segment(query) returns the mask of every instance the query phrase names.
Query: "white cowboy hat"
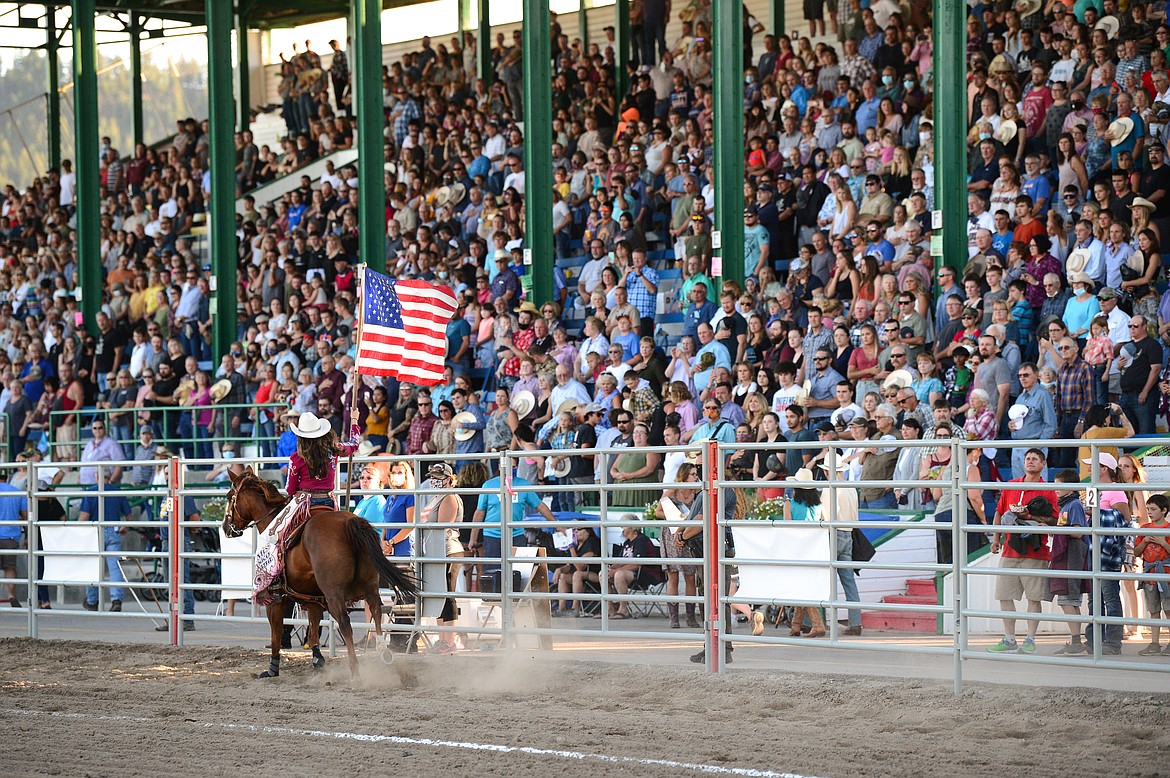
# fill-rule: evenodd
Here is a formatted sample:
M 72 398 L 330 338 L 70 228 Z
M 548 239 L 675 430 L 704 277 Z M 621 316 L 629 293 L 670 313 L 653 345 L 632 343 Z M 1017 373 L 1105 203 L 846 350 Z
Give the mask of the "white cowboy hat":
M 1068 278 L 1070 284 L 1081 283 L 1085 284 L 1091 291 L 1096 285 L 1093 279 L 1084 271 L 1076 271 L 1078 272 L 1069 273 Z
M 531 391 L 521 390 L 511 397 L 511 407 L 516 412 L 518 419 L 523 419 L 529 415 L 535 407 L 535 398 Z
M 1111 145 L 1116 146 L 1124 142 L 1128 137 L 1134 128 L 1134 124 L 1133 120 L 1127 117 L 1121 117 L 1109 124 L 1108 133 L 1112 136 Z
M 1029 17 L 1039 11 L 1043 4 L 1041 0 L 1016 0 L 1015 8 L 1021 19 Z
M 1066 262 L 1066 268 L 1070 277 L 1076 273 L 1084 271 L 1088 264 L 1091 254 L 1088 248 L 1074 250 L 1069 256 Z
M 1101 451 L 1098 454 L 1098 460 L 1101 466 L 1116 470 L 1118 466 L 1117 460 L 1112 453 Z M 1081 460 L 1081 463 L 1092 466 L 1092 459 L 1086 458 Z
M 306 412 L 299 417 L 295 423 L 291 425 L 292 432 L 299 437 L 312 439 L 321 437 L 327 434 L 331 429 L 330 423 L 311 412 Z
M 448 204 L 455 205 L 462 201 L 466 193 L 466 189 L 462 183 L 455 183 L 443 188 L 449 188 L 449 197 Z
M 375 446 L 370 440 L 363 440 L 359 445 L 356 451 L 356 454 L 361 457 L 366 457 L 371 456 L 374 452 Z
M 212 385 L 209 391 L 211 398 L 213 402 L 219 402 L 230 393 L 232 386 L 231 381 L 225 378 L 218 381 Z
M 446 205 L 451 201 L 452 197 L 451 187 L 447 185 L 443 185 L 437 190 L 433 200 L 433 204 L 436 208 L 440 208 Z
M 465 441 L 469 440 L 475 436 L 477 430 L 471 429 L 460 429 L 458 425 L 476 422 L 476 416 L 472 413 L 468 411 L 464 411 L 457 414 L 453 417 L 452 422 L 456 427 L 454 435 L 457 441 Z
M 1134 199 L 1130 206 L 1131 208 L 1137 208 L 1139 207 L 1148 209 L 1152 211 L 1156 209 L 1156 205 L 1148 199 L 1139 196 Z
M 1009 407 L 1008 412 L 1009 419 L 1013 421 L 1022 421 L 1028 414 L 1030 409 L 1026 406 L 1018 403 Z
M 555 413 L 558 417 L 563 413 L 567 412 L 574 415 L 579 405 L 577 401 L 569 399 L 562 402 L 556 409 Z
M 1003 121 L 994 134 L 994 138 L 1005 145 L 1009 143 L 1017 136 L 1018 129 L 1014 121 Z
M 912 384 L 914 379 L 912 374 L 906 369 L 893 370 L 883 383 L 883 388 L 889 388 L 895 386 L 899 388 L 904 388 Z
M 786 477 L 786 481 L 791 482 L 812 482 L 815 480 L 812 472 L 809 468 L 803 467 L 798 469 L 795 475 Z
M 1111 15 L 1100 18 L 1096 24 L 1093 30 L 1104 30 L 1108 38 L 1112 39 L 1116 37 L 1120 29 L 1120 21 L 1115 17 Z
M 1136 272 L 1144 275 L 1146 268 L 1146 264 L 1143 252 L 1139 251 L 1135 251 L 1130 254 L 1126 261 L 1126 265 L 1132 270 Z
M 568 476 L 571 470 L 572 462 L 568 457 L 566 457 L 557 463 L 552 465 L 551 469 L 555 477 L 559 478 L 563 478 Z

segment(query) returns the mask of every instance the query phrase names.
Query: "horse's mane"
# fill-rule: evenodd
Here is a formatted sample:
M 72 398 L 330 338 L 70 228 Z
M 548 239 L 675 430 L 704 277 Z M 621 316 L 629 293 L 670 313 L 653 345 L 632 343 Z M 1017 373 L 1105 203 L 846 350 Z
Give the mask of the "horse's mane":
M 262 499 L 268 504 L 283 503 L 287 503 L 287 498 L 280 494 L 277 490 L 274 484 L 254 473 L 246 472 L 243 480 L 240 485 L 241 487 L 254 485 L 262 494 Z

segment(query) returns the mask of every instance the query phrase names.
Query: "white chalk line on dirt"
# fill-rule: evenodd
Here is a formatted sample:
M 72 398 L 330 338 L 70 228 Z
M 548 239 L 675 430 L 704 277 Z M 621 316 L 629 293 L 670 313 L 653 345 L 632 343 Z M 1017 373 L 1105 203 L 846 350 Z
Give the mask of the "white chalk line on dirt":
M 535 756 L 546 756 L 577 761 L 662 767 L 694 771 L 709 774 L 743 776 L 747 778 L 814 778 L 803 774 L 748 768 L 739 768 L 663 759 L 643 758 L 566 750 L 409 737 L 302 729 L 221 722 L 206 722 L 184 719 L 183 722 L 195 727 L 246 731 L 255 733 L 299 736 L 395 745 L 407 745 L 509 754 L 514 753 Z M 29 710 L 3 709 L 0 713 L 4 715 L 116 722 L 151 723 L 164 723 L 163 719 L 145 717 Z

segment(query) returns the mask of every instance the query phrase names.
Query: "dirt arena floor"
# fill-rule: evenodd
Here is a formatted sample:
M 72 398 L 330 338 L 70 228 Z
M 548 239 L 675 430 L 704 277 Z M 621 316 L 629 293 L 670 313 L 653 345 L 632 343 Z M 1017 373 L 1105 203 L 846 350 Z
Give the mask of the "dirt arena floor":
M 344 659 L 333 660 L 322 673 L 311 672 L 305 652 L 286 653 L 281 678 L 263 681 L 254 676 L 267 665 L 265 653 L 249 650 L 2 639 L 0 645 L 0 771 L 3 775 L 130 776 L 348 775 L 541 776 L 655 776 L 705 774 L 754 776 L 1015 775 L 1038 776 L 1152 776 L 1170 773 L 1170 694 L 1127 694 L 1077 689 L 1037 689 L 975 684 L 957 701 L 946 683 L 750 672 L 712 678 L 697 668 L 625 666 L 529 656 L 525 653 L 404 657 L 388 667 L 372 654 L 362 658 L 362 687 L 351 687 Z

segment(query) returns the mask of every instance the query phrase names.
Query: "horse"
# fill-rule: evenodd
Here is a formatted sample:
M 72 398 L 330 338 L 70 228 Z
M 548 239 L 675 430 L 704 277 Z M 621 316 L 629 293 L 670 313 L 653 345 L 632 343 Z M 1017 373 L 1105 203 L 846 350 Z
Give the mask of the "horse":
M 382 607 L 379 591 L 380 578 L 385 579 L 401 598 L 417 596 L 417 584 L 409 575 L 391 564 L 384 554 L 376 532 L 366 520 L 347 511 L 328 510 L 315 512 L 305 525 L 300 541 L 286 552 L 284 558 L 285 595 L 302 603 L 308 612 L 310 627 L 308 641 L 313 652 L 312 668 L 319 671 L 326 663 L 319 646 L 320 622 L 323 614 L 322 599 L 336 622 L 346 645 L 352 680 L 358 682 L 358 668 L 347 602 L 364 599 L 369 607 L 377 636 L 377 645 L 381 646 L 384 638 L 381 625 Z M 248 527 L 264 532 L 290 500 L 279 492 L 275 485 L 258 476 L 249 465 L 242 473 L 229 472 L 231 483 L 222 527 L 226 536 L 239 538 Z M 259 675 L 262 679 L 279 676 L 284 604 L 278 599 L 265 606 L 271 632 L 271 657 L 269 669 Z

